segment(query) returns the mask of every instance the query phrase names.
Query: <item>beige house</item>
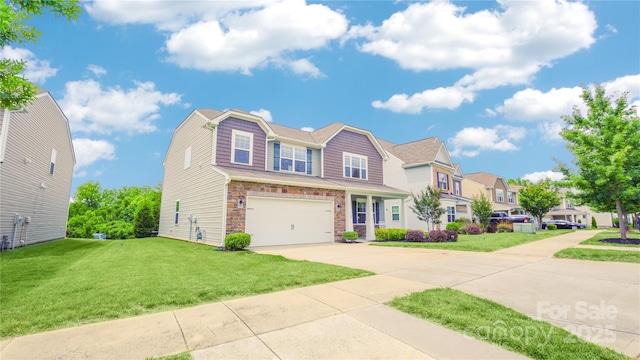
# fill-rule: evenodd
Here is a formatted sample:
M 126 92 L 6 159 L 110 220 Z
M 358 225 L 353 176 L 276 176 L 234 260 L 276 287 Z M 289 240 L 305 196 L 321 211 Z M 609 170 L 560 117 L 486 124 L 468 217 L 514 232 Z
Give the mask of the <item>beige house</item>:
M 552 220 L 565 220 L 575 222 L 580 222 L 587 225 L 589 227 L 592 223 L 592 218 L 595 218 L 598 227 L 613 227 L 614 214 L 610 213 L 602 213 L 594 211 L 589 206 L 577 206 L 567 197 L 567 193 L 571 191 L 571 189 L 563 188 L 558 188 L 558 194 L 560 195 L 561 199 L 560 205 L 555 207 L 543 217 L 543 221 Z
M 21 110 L 0 109 L 0 235 L 7 238 L 11 248 L 65 237 L 72 178 L 75 158 L 68 120 L 50 94 L 45 89 L 38 89 L 35 102 Z
M 518 191 L 520 187 L 513 185 L 509 185 L 503 177 L 484 172 L 478 172 L 474 173 L 466 174 L 462 182 L 463 186 L 463 197 L 472 198 L 482 193 L 492 202 L 492 208 L 494 212 L 505 212 L 510 215 L 515 214 L 524 214 L 524 209 L 519 206 L 518 197 Z

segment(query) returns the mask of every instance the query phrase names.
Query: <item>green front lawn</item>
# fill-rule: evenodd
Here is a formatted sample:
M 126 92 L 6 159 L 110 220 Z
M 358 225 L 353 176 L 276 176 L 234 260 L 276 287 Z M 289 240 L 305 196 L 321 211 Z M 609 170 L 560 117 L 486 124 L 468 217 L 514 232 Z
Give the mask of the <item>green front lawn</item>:
M 438 249 L 443 249 L 469 251 L 490 252 L 527 243 L 572 232 L 575 230 L 538 230 L 536 234 L 516 233 L 486 233 L 478 235 L 460 235 L 457 242 L 430 243 L 428 242 L 377 242 L 370 244 L 377 246 L 412 247 L 413 248 Z
M 582 245 L 591 245 L 608 246 L 631 247 L 639 248 L 640 245 L 628 244 L 621 244 L 600 242 L 599 240 L 609 238 L 620 238 L 620 234 L 619 229 L 617 230 L 608 229 L 585 241 L 581 242 Z M 632 239 L 640 239 L 640 233 L 636 231 L 627 234 L 627 238 Z
M 446 288 L 438 288 L 416 293 L 390 301 L 388 305 L 409 314 L 438 324 L 464 334 L 502 347 L 508 350 L 522 354 L 534 359 L 574 359 L 578 360 L 591 359 L 629 359 L 625 355 L 583 340 L 565 330 L 543 321 L 535 320 L 523 314 L 494 302 L 473 296 L 457 290 Z
M 0 253 L 0 338 L 8 337 L 155 312 L 264 293 L 370 275 L 367 271 L 305 261 L 295 261 L 279 256 L 257 254 L 249 251 L 221 252 L 210 246 L 160 238 L 130 240 L 90 240 L 68 239 L 19 248 L 13 251 Z
M 628 250 L 609 250 L 574 248 L 569 248 L 560 251 L 554 254 L 555 257 L 564 258 L 584 260 L 618 262 L 640 263 L 640 252 Z

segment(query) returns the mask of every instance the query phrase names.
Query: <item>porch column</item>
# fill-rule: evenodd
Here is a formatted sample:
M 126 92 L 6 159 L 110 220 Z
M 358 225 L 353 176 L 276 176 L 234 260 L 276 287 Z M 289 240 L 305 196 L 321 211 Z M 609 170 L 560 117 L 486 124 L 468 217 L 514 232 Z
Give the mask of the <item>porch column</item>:
M 366 216 L 366 240 L 371 241 L 375 240 L 375 221 L 373 209 L 373 201 L 371 195 L 367 195 Z
M 406 216 L 407 211 L 406 213 L 405 207 L 406 207 L 404 198 L 401 199 L 400 211 L 401 227 L 405 229 L 408 229 L 408 220 Z
M 345 196 L 345 231 L 352 231 L 354 230 L 353 223 L 353 218 L 352 201 L 352 197 L 350 193 L 346 193 Z

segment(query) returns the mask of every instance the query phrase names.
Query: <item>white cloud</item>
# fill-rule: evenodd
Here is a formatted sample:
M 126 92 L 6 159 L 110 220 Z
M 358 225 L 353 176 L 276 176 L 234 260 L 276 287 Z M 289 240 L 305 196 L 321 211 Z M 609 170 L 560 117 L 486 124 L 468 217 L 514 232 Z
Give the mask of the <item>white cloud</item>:
M 154 0 L 142 1 L 95 1 L 85 5 L 88 13 L 96 20 L 109 24 L 151 24 L 166 34 L 165 50 L 168 55 L 167 60 L 181 67 L 207 71 L 232 71 L 250 75 L 253 69 L 267 66 L 282 67 L 283 64 L 297 74 L 313 77 L 323 77 L 322 72 L 306 58 L 296 58 L 296 53 L 322 48 L 332 40 L 338 39 L 347 31 L 348 21 L 342 13 L 322 4 L 306 4 L 305 0 L 237 1 L 189 1 L 185 2 Z
M 524 138 L 527 130 L 521 127 L 516 127 L 501 125 L 491 128 L 473 127 L 461 129 L 453 138 L 447 139 L 452 148 L 451 155 L 455 156 L 474 157 L 478 155 L 483 151 L 501 151 L 503 152 L 520 150 L 513 142 Z
M 301 129 L 302 131 L 313 132 L 314 130 L 314 128 L 310 127 L 302 127 Z
M 95 76 L 99 77 L 103 75 L 106 75 L 107 73 L 106 69 L 103 68 L 97 65 L 91 64 L 87 66 L 87 69 L 92 72 Z
M 269 110 L 267 110 L 260 108 L 262 109 L 260 109 L 256 111 L 250 111 L 250 113 L 261 117 L 267 122 L 272 122 L 273 120 L 272 116 Z
M 607 93 L 615 97 L 627 92 L 627 98 L 630 102 L 634 102 L 635 104 L 640 105 L 639 101 L 640 99 L 640 74 L 635 75 L 630 75 L 617 78 L 611 81 L 607 82 L 603 84 Z
M 527 174 L 522 177 L 524 180 L 528 180 L 533 182 L 536 183 L 541 180 L 548 178 L 555 181 L 563 180 L 564 179 L 564 175 L 563 174 L 559 172 L 549 171 L 543 171 L 541 172 L 535 172 Z
M 75 172 L 74 176 L 79 177 L 86 176 L 86 170 L 79 170 L 90 165 L 100 160 L 115 160 L 115 146 L 111 143 L 105 140 L 94 140 L 86 138 L 75 138 L 73 141 L 74 151 L 76 159 Z
M 465 8 L 446 1 L 436 1 L 410 4 L 405 11 L 395 13 L 379 26 L 369 25 L 351 27 L 346 39 L 365 39 L 359 46 L 360 51 L 385 57 L 397 62 L 401 68 L 416 71 L 426 71 L 456 69 L 468 69 L 473 71 L 459 80 L 451 87 L 464 89 L 472 102 L 476 91 L 502 86 L 527 84 L 543 66 L 551 66 L 553 61 L 567 56 L 588 47 L 595 42 L 593 35 L 597 25 L 594 14 L 582 2 L 552 1 L 514 1 L 498 0 L 499 9 L 467 13 Z M 392 111 L 414 113 L 419 109 L 430 106 L 420 97 L 424 92 L 410 96 L 400 95 L 407 99 L 402 106 L 386 107 Z
M 475 95 L 471 92 L 459 87 L 450 87 L 444 88 L 440 88 L 427 90 L 426 91 L 409 96 L 406 94 L 397 94 L 392 96 L 385 102 L 378 100 L 371 102 L 374 108 L 388 109 L 394 112 L 399 112 L 416 114 L 421 112 L 423 108 L 439 108 L 454 109 L 458 107 L 464 102 L 472 102 Z
M 564 127 L 564 122 L 542 122 L 538 124 L 538 130 L 540 134 L 540 138 L 546 141 L 558 141 L 562 140 L 561 132 Z
M 57 68 L 52 68 L 49 61 L 37 59 L 34 53 L 24 48 L 14 48 L 10 46 L 4 46 L 0 51 L 0 58 L 26 61 L 26 67 L 23 75 L 32 82 L 38 84 L 43 84 L 47 79 L 56 75 L 58 70 Z
M 79 132 L 109 134 L 113 132 L 125 132 L 129 134 L 154 132 L 156 128 L 154 121 L 160 118 L 159 111 L 161 106 L 180 105 L 181 95 L 176 93 L 163 93 L 155 89 L 155 84 L 151 82 L 134 82 L 134 87 L 129 89 L 123 89 L 119 87 L 109 87 L 105 88 L 99 83 L 93 80 L 66 82 L 64 97 L 58 103 L 68 117 L 72 132 Z

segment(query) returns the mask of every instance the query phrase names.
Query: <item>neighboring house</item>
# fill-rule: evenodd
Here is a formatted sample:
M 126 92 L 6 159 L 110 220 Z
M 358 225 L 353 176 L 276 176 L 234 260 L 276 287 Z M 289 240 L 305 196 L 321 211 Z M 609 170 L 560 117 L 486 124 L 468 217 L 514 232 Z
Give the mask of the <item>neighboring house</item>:
M 565 220 L 575 222 L 579 221 L 591 227 L 592 217 L 595 217 L 598 227 L 613 227 L 614 214 L 610 213 L 602 213 L 593 211 L 589 206 L 577 206 L 572 203 L 572 200 L 567 197 L 567 193 L 571 191 L 571 189 L 563 188 L 559 188 L 558 193 L 561 199 L 560 205 L 555 207 L 543 217 L 543 221 L 552 220 Z
M 417 194 L 429 186 L 442 189 L 441 205 L 446 211 L 439 221 L 444 225 L 461 217 L 471 218 L 470 199 L 463 197 L 462 182 L 464 177 L 459 165 L 452 162 L 445 144 L 435 137 L 398 145 L 383 140 L 379 140 L 391 159 L 384 164 L 385 183 L 390 186 L 408 191 Z M 414 201 L 410 200 L 390 200 L 385 202 L 385 212 L 386 226 L 403 228 L 427 230 L 428 224 L 424 221 L 419 220 L 416 215 L 411 209 Z
M 50 94 L 45 90 L 39 88 L 34 102 L 24 109 L 16 110 L 0 109 L 0 235 L 7 236 L 10 243 L 16 247 L 65 237 L 72 178 L 75 158 L 68 120 Z
M 164 161 L 165 168 L 160 219 L 159 236 L 222 245 L 227 234 L 238 232 L 246 232 L 252 235 L 251 246 L 259 246 L 332 242 L 341 240 L 343 231 L 354 230 L 367 239 L 374 240 L 376 227 L 385 226 L 385 202 L 392 200 L 400 200 L 408 197 L 408 192 L 385 185 L 383 163 L 388 160 L 388 155 L 371 132 L 336 122 L 312 133 L 266 122 L 261 117 L 238 110 L 219 111 L 208 109 L 196 109 L 175 130 Z
M 509 185 L 504 178 L 496 175 L 484 172 L 477 172 L 475 173 L 465 174 L 462 182 L 463 186 L 463 197 L 472 198 L 482 193 L 492 202 L 492 208 L 494 212 L 505 212 L 510 215 L 517 214 L 524 214 L 524 209 L 519 205 L 518 198 L 518 191 L 521 187 L 514 185 Z

